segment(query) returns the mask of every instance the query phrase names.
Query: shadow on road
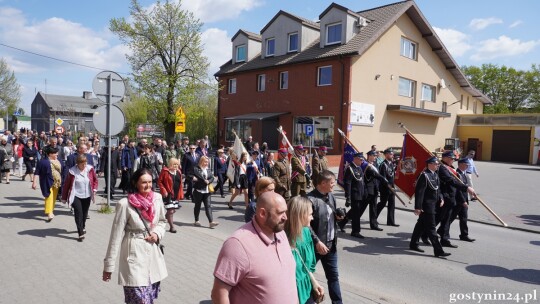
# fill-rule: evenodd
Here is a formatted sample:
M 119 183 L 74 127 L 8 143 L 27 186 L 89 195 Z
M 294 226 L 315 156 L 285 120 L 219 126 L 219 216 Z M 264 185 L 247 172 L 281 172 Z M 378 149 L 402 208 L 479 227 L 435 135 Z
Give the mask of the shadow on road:
M 34 197 L 22 196 L 18 196 L 16 197 L 4 197 L 4 199 L 12 201 L 22 202 L 29 201 L 33 201 L 38 200 L 42 201 L 43 199 L 43 197 Z M 19 205 L 18 203 L 17 205 Z
M 522 167 L 512 167 L 509 169 L 517 170 L 521 170 L 536 171 L 540 171 L 540 168 L 536 168 Z
M 524 224 L 536 226 L 540 226 L 540 215 L 521 215 L 517 217 L 522 219 Z
M 364 245 L 352 247 L 343 247 L 344 250 L 354 253 L 358 253 L 370 255 L 375 255 L 388 254 L 392 255 L 396 254 L 409 255 L 419 255 L 420 253 L 413 252 L 409 250 L 410 233 L 389 233 L 384 237 L 385 235 L 375 238 L 371 237 L 367 237 L 364 239 L 360 239 L 352 237 L 348 234 L 340 233 L 339 237 L 341 238 L 359 242 Z M 423 248 L 429 253 L 431 249 L 430 247 Z
M 537 285 L 540 284 L 540 270 L 532 269 L 515 269 L 511 270 L 503 267 L 491 265 L 484 265 L 480 264 L 478 265 L 471 265 L 466 267 L 466 270 L 473 274 L 489 277 L 503 277 L 512 280 L 525 283 L 533 284 Z
M 540 246 L 540 241 L 530 241 L 531 244 L 534 245 Z
M 38 208 L 43 206 L 43 204 L 42 202 L 38 203 L 32 202 L 18 202 L 16 203 L 0 203 L 0 207 L 11 207 L 30 208 Z
M 43 221 L 44 219 L 44 214 L 43 210 L 29 210 L 29 211 L 13 213 L 0 213 L 0 218 L 7 218 L 7 219 L 11 218 L 26 219 L 30 219 Z
M 17 233 L 20 235 L 28 235 L 36 237 L 40 237 L 44 238 L 49 237 L 55 237 L 67 239 L 72 240 L 77 240 L 77 237 L 72 237 L 64 234 L 72 234 L 77 232 L 70 232 L 64 229 L 54 228 L 48 228 L 46 229 L 36 229 L 21 231 Z
M 210 304 L 214 303 L 210 300 L 202 300 L 204 301 L 200 301 L 199 304 Z

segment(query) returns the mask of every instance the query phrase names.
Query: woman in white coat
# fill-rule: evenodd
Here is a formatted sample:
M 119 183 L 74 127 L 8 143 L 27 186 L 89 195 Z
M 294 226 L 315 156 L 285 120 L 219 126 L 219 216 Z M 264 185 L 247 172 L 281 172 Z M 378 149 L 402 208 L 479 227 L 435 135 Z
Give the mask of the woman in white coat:
M 128 196 L 117 203 L 115 217 L 113 223 L 107 252 L 104 261 L 103 280 L 107 282 L 111 279 L 111 274 L 118 268 L 119 274 L 118 283 L 124 287 L 125 303 L 129 304 L 142 303 L 152 303 L 158 296 L 160 289 L 160 282 L 168 275 L 163 254 L 160 250 L 158 245 L 165 234 L 166 221 L 164 205 L 161 194 L 152 192 L 152 174 L 149 170 L 142 168 L 132 174 L 131 185 L 131 192 Z M 143 219 L 151 232 L 147 232 Z M 120 256 L 118 267 L 116 265 L 118 258 L 118 252 Z

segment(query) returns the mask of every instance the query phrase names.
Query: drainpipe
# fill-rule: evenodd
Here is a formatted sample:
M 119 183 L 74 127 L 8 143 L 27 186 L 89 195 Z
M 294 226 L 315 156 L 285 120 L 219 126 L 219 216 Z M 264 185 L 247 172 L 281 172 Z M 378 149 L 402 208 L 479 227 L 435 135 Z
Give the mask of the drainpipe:
M 217 95 L 217 100 L 218 98 L 217 105 L 217 115 L 216 134 L 216 147 L 218 147 L 220 143 L 219 140 L 220 140 L 219 136 L 220 122 L 220 96 L 219 81 L 217 76 L 214 76 L 218 86 Z
M 339 60 L 341 64 L 341 80 L 340 101 L 340 123 L 341 127 L 345 130 L 346 134 L 348 133 L 347 128 L 347 126 L 344 126 L 343 117 L 344 107 L 346 106 L 344 98 L 344 92 L 345 88 L 344 77 L 345 72 L 344 69 L 344 64 L 343 59 L 344 59 L 343 55 L 339 55 Z M 339 144 L 339 153 L 340 155 L 342 150 L 343 152 L 343 146 L 341 138 L 340 137 Z

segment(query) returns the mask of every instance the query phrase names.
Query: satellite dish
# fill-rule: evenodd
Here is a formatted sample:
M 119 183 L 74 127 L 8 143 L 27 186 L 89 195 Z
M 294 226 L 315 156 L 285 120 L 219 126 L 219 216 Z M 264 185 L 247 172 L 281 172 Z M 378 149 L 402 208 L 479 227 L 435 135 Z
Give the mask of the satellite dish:
M 440 82 L 440 86 L 442 89 L 446 89 L 446 87 L 447 89 L 446 84 L 444 79 L 441 79 Z

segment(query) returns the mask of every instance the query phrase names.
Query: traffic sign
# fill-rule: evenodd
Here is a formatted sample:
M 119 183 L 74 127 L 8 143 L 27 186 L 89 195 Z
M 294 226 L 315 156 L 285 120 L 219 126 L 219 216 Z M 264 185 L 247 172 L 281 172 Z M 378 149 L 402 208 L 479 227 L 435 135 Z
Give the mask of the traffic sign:
M 92 84 L 94 93 L 96 97 L 106 103 L 109 102 L 112 104 L 120 101 L 123 99 L 125 92 L 125 85 L 123 80 L 121 76 L 114 72 L 110 71 L 106 71 L 98 73 L 94 79 Z
M 119 133 L 123 130 L 125 123 L 125 118 L 124 114 L 121 109 L 114 105 L 110 106 L 111 111 L 110 115 L 111 119 L 110 130 L 110 135 L 115 135 Z M 107 135 L 107 106 L 105 105 L 96 109 L 96 111 L 93 116 L 93 120 L 94 126 L 98 132 L 102 134 Z
M 175 133 L 184 133 L 186 129 L 186 116 L 181 106 L 176 112 L 175 115 Z
M 59 118 L 58 117 L 55 121 L 57 125 L 61 126 L 63 123 L 64 122 L 63 119 Z
M 55 128 L 55 132 L 58 134 L 63 134 L 65 130 L 63 126 L 56 126 Z
M 311 137 L 312 135 L 313 137 L 314 130 L 313 125 L 305 125 L 305 133 L 306 135 Z

